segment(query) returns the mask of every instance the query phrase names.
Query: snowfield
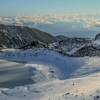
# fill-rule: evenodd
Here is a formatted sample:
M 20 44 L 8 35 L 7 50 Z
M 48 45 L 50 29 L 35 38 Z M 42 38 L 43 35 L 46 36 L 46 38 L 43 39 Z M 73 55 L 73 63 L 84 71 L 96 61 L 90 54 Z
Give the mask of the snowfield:
M 31 84 L 17 86 L 17 85 L 13 88 L 5 88 L 0 86 L 0 100 L 100 100 L 100 58 L 98 57 L 81 57 L 73 58 L 62 55 L 55 51 L 42 48 L 40 49 L 21 50 L 11 49 L 4 49 L 1 51 L 0 52 L 0 64 L 1 62 L 0 66 L 4 64 L 3 61 L 17 62 L 18 63 L 25 62 L 24 67 L 28 71 L 33 73 L 31 76 L 32 81 L 33 79 L 33 84 L 29 85 Z

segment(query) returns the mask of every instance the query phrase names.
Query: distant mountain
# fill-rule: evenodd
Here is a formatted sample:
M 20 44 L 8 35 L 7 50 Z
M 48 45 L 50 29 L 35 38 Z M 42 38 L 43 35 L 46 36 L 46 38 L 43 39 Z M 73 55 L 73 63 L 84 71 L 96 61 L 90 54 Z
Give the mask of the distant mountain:
M 100 56 L 100 33 L 96 35 L 95 38 L 93 38 L 89 44 L 84 46 L 81 48 L 77 50 L 77 51 L 70 55 L 70 56 L 77 57 L 91 56 Z
M 51 42 L 49 43 L 55 42 L 60 40 L 58 39 L 57 38 L 53 36 L 48 33 L 44 32 L 34 28 L 25 27 L 21 26 L 10 26 L 0 25 L 0 46 L 3 47 L 20 47 L 28 44 L 35 40 L 38 40 L 42 42 Z
M 62 40 L 53 44 L 51 47 L 59 51 L 60 50 L 61 50 L 66 53 L 69 54 L 71 54 L 75 52 L 86 45 L 90 43 L 91 43 L 91 39 L 89 38 L 79 38 L 75 37 L 73 38 L 67 38 L 66 40 Z
M 59 36 L 55 36 L 59 41 L 68 39 L 68 37 L 61 35 L 57 35 Z
M 68 56 L 76 57 L 80 57 L 89 56 L 91 57 L 92 56 L 100 56 L 100 49 L 98 49 L 93 46 L 84 46 L 84 47 L 80 49 L 74 53 Z
M 100 49 L 100 33 L 96 35 L 94 39 L 92 39 L 91 44 L 93 46 Z
M 98 33 L 93 40 L 100 40 L 100 33 Z
M 41 45 L 45 45 L 42 43 L 47 43 L 48 48 L 52 48 L 54 50 L 59 51 L 67 55 L 75 57 L 92 56 L 100 56 L 100 33 L 95 36 L 96 37 L 92 39 L 88 38 L 79 38 L 77 37 L 71 38 L 61 35 L 57 36 L 53 36 L 48 33 L 44 32 L 34 28 L 32 28 L 21 26 L 10 26 L 0 25 L 0 47 L 7 48 L 21 48 L 27 46 L 27 45 L 32 43 L 34 41 L 41 41 L 39 42 Z

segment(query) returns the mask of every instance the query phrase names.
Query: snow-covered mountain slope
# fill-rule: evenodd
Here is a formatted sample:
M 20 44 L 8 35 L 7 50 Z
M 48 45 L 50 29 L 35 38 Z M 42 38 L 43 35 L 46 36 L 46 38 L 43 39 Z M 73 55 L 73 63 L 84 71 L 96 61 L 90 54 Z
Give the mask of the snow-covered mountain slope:
M 96 35 L 95 38 L 92 39 L 92 40 L 88 38 L 69 38 L 65 40 L 60 41 L 49 45 L 50 47 L 51 48 L 55 50 L 59 51 L 68 55 L 72 57 L 77 57 L 92 56 L 100 56 L 100 33 Z
M 26 66 L 29 66 L 29 70 L 31 70 L 31 66 L 32 66 L 37 70 L 37 69 L 38 68 L 33 66 L 42 65 L 41 64 L 46 67 L 42 68 L 41 66 L 40 67 L 39 69 L 45 72 L 45 70 L 52 74 L 54 74 L 55 78 L 62 79 L 60 80 L 66 79 L 66 78 L 75 76 L 84 75 L 84 73 L 91 73 L 92 72 L 92 69 L 89 67 L 89 71 L 91 70 L 91 72 L 90 72 L 88 72 L 88 70 L 84 70 L 85 67 L 83 66 L 88 66 L 88 63 L 90 62 L 87 62 L 89 58 L 87 58 L 89 57 L 81 58 L 82 59 L 78 58 L 73 58 L 65 56 L 62 55 L 57 52 L 46 49 L 42 49 L 28 50 L 16 50 L 12 49 L 6 50 L 7 49 L 3 50 L 0 54 L 0 58 L 4 60 L 19 61 L 24 61 L 24 62 L 26 61 L 27 62 Z M 92 68 L 93 66 L 93 62 L 91 62 Z M 93 58 L 90 58 L 91 59 L 93 60 Z M 97 59 L 99 59 L 98 56 Z M 49 66 L 47 67 L 45 66 Z M 35 64 L 37 65 L 34 65 Z M 97 67 L 98 69 L 98 66 Z
M 91 56 L 100 56 L 100 33 L 96 35 L 94 39 L 92 39 L 92 41 L 88 44 L 79 49 L 71 54 L 70 56 L 78 57 Z
M 100 90 L 100 58 L 98 57 L 93 57 L 73 58 L 65 56 L 62 55 L 57 52 L 50 50 L 40 48 L 42 49 L 28 50 L 21 50 L 9 49 L 5 49 L 0 52 L 0 58 L 1 62 L 3 60 L 20 61 L 26 61 L 25 68 L 27 67 L 29 71 L 33 72 L 35 74 L 31 77 L 35 83 L 36 84 L 21 86 L 16 86 L 15 88 L 11 89 L 10 88 L 8 89 L 0 88 L 0 100 L 67 100 L 99 100 L 100 98 L 100 94 L 99 96 Z
M 37 29 L 21 26 L 10 26 L 0 25 L 0 49 L 3 48 L 19 48 L 24 49 L 21 47 L 25 47 L 26 45 L 26 48 L 32 48 L 32 46 L 30 46 L 33 41 L 36 40 L 42 41 L 41 43 L 43 44 L 42 42 L 46 42 L 44 44 L 42 47 L 44 46 L 48 48 L 50 48 L 56 51 L 58 51 L 62 53 L 67 55 L 76 57 L 91 56 L 100 56 L 100 33 L 96 35 L 94 39 L 91 40 L 90 38 L 77 38 L 79 37 L 69 38 L 61 35 L 54 37 L 56 36 L 53 36 L 45 32 L 43 32 Z M 40 47 L 40 45 L 37 46 Z M 28 47 L 29 46 L 31 47 Z
M 96 35 L 94 39 L 92 39 L 91 44 L 93 46 L 100 49 L 100 33 Z
M 97 48 L 93 46 L 84 46 L 84 47 L 78 50 L 74 53 L 69 56 L 74 57 L 79 57 L 90 56 L 91 57 L 96 56 L 100 57 L 100 49 Z
M 34 28 L 31 28 L 23 26 L 9 26 L 1 25 L 0 23 L 0 47 L 7 48 L 13 48 L 18 47 L 16 48 L 24 46 L 30 43 L 35 40 L 38 40 L 42 42 L 52 42 L 50 43 L 57 41 L 59 41 L 59 39 L 58 39 L 54 36 L 53 36 L 50 34 L 39 30 Z
M 63 50 L 64 52 L 72 54 L 73 53 L 79 49 L 83 47 L 89 43 L 90 43 L 91 39 L 87 38 L 79 38 L 75 37 L 73 38 L 69 38 L 65 36 L 60 35 L 58 36 L 53 36 L 45 32 L 41 31 L 37 29 L 27 27 L 23 26 L 10 26 L 0 25 L 0 48 L 19 48 L 29 44 L 33 41 L 36 40 L 38 40 L 44 43 L 51 43 L 56 42 L 59 44 L 55 46 L 52 45 L 53 49 Z M 58 41 L 60 42 L 57 42 Z
M 77 51 L 81 48 L 87 45 L 91 42 L 91 39 L 87 38 L 80 38 L 74 37 L 76 38 L 69 38 L 65 40 L 60 41 L 52 44 L 52 46 L 50 43 L 50 47 L 56 49 L 56 50 L 60 50 L 68 54 L 72 54 Z
M 1 89 L 0 96 L 0 100 L 100 100 L 100 73 L 95 73 L 97 74 L 86 76 L 88 77 L 80 78 L 70 79 L 62 81 L 63 80 L 56 80 L 52 82 L 52 81 L 48 83 L 42 84 L 38 84 L 22 86 L 17 87 L 10 89 L 2 89 L 1 87 L 0 91 Z

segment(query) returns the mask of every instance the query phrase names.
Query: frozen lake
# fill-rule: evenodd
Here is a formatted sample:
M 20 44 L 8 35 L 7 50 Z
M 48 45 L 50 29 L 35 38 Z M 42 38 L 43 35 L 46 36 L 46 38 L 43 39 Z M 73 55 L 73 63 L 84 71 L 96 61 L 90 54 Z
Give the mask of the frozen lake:
M 32 79 L 31 80 L 31 76 L 33 76 L 33 73 L 28 71 L 28 67 L 27 69 L 24 65 L 26 63 L 22 63 L 7 61 L 0 61 L 0 89 L 1 87 L 8 88 L 22 85 L 33 84 L 34 83 Z

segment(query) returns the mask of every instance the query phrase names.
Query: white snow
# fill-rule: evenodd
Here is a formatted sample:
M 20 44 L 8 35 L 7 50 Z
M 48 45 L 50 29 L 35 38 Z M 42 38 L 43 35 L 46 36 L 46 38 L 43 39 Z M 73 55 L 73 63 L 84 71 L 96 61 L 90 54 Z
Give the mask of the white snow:
M 4 89 L 6 88 L 0 88 L 0 100 L 100 100 L 99 96 L 100 92 L 100 58 L 98 57 L 86 57 L 80 58 L 82 57 L 77 58 L 73 58 L 65 56 L 62 55 L 54 51 L 40 48 L 42 49 L 29 50 L 25 50 L 5 49 L 1 51 L 3 52 L 0 52 L 0 60 L 8 60 L 13 61 L 26 62 L 25 67 L 26 68 L 33 73 L 32 80 L 36 83 L 34 84 L 22 86 L 17 86 L 14 88 L 10 88 Z
M 99 39 L 95 40 L 93 39 L 91 42 L 91 46 L 92 44 L 94 47 L 97 46 L 95 47 L 100 46 L 100 40 Z

